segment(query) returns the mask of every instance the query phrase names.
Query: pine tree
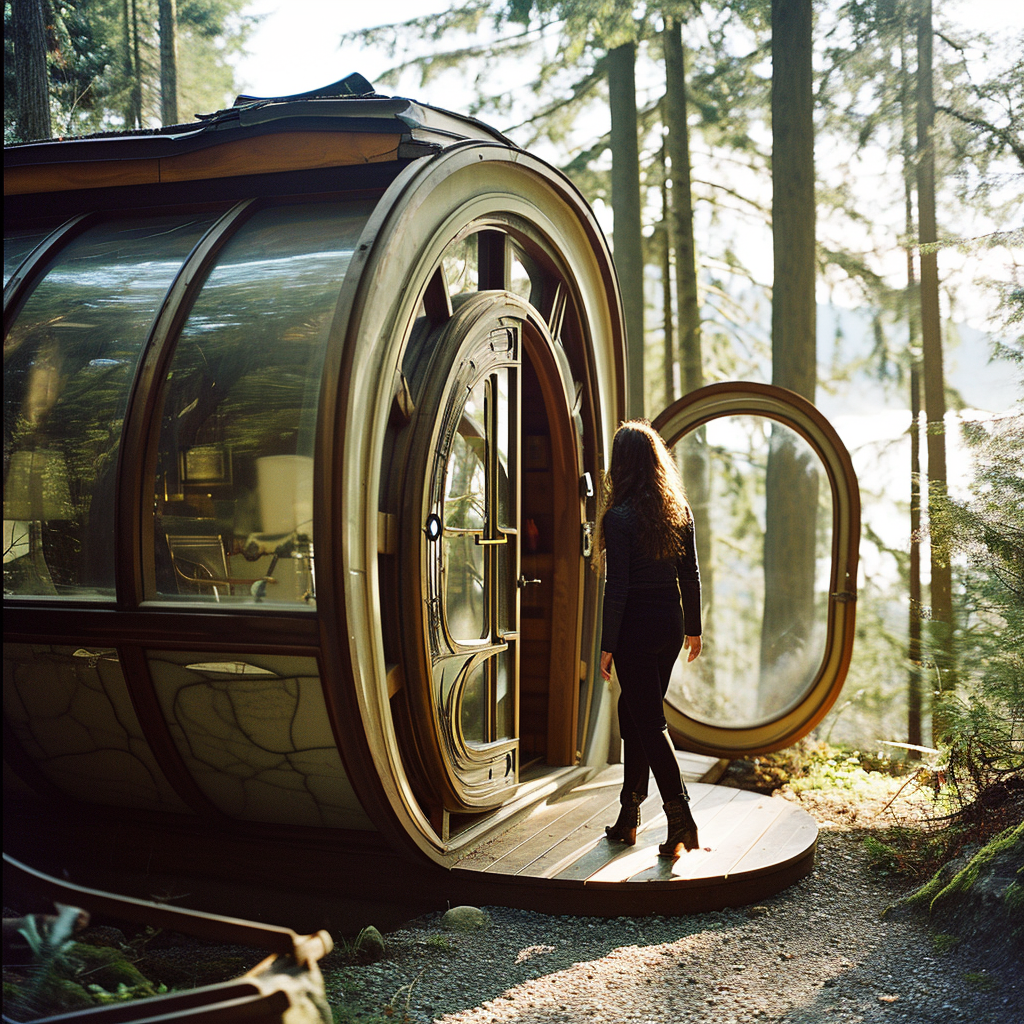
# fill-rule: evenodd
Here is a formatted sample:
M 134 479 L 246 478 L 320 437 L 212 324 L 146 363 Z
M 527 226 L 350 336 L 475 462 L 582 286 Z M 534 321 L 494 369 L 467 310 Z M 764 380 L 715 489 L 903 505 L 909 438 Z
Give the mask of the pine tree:
M 814 134 L 812 76 L 812 24 L 810 0 L 772 0 L 772 176 L 773 188 L 772 219 L 775 274 L 772 297 L 772 383 L 814 400 L 817 376 L 816 351 Z M 791 442 L 792 433 L 773 430 L 766 479 L 766 524 L 764 546 L 765 601 L 761 647 L 761 689 L 772 689 L 779 671 L 790 673 L 786 666 L 803 661 L 814 624 L 815 515 L 818 505 L 817 470 Z

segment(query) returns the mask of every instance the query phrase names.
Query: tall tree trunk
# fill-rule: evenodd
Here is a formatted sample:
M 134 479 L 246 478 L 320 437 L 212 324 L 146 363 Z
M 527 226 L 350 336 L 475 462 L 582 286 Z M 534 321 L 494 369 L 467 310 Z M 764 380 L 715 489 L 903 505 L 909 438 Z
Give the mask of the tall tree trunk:
M 911 537 L 909 575 L 908 682 L 908 700 L 907 743 L 913 746 L 922 746 L 922 605 L 920 536 L 921 528 L 921 500 L 920 485 L 921 473 L 920 450 L 920 365 L 917 356 L 913 354 L 910 378 L 911 404 L 911 498 L 910 518 Z M 911 749 L 909 753 L 910 759 L 920 759 L 920 751 Z M 908 286 L 908 291 L 915 290 L 912 281 Z M 912 257 L 907 257 L 912 273 Z
M 677 285 L 677 300 L 683 394 L 703 386 L 703 371 L 692 204 L 685 67 L 681 22 L 669 20 L 664 33 L 666 76 L 666 123 L 668 130 L 668 152 L 672 167 L 672 193 L 673 233 L 676 251 Z
M 666 75 L 665 115 L 672 180 L 672 235 L 675 243 L 677 300 L 682 389 L 684 394 L 699 389 L 704 382 L 700 310 L 699 306 L 691 182 L 685 55 L 680 20 L 668 20 L 663 34 Z M 701 570 L 705 628 L 710 630 L 713 610 L 712 535 L 710 524 L 710 464 L 704 427 L 700 427 L 681 441 L 684 480 L 697 528 L 697 552 Z M 705 682 L 712 685 L 713 662 L 709 656 L 703 662 Z
M 122 72 L 124 81 L 123 104 L 123 115 L 125 129 L 131 129 L 137 127 L 134 121 L 134 92 L 135 68 L 132 45 L 132 13 L 131 0 L 122 0 Z
M 132 111 L 134 127 L 142 128 L 142 74 L 141 51 L 138 17 L 138 0 L 130 0 L 131 6 L 131 23 L 134 71 L 132 83 Z
M 628 375 L 627 411 L 630 417 L 644 416 L 644 318 L 643 261 L 637 108 L 635 90 L 635 43 L 627 43 L 608 52 L 608 75 L 611 121 L 613 240 L 615 264 L 621 288 L 626 326 Z
M 29 141 L 50 138 L 51 132 L 45 27 L 41 0 L 12 0 L 15 66 L 18 90 L 18 127 L 20 140 Z
M 662 210 L 662 221 L 660 226 L 662 271 L 663 341 L 663 367 L 664 405 L 666 409 L 675 399 L 675 350 L 674 335 L 672 257 L 672 236 L 670 226 L 671 213 L 669 204 L 668 171 L 666 156 L 666 148 L 663 144 L 660 154 L 662 174 L 661 190 Z
M 772 315 L 772 383 L 814 400 L 816 379 L 815 220 L 811 0 L 772 0 L 772 41 L 773 231 L 774 277 Z M 765 605 L 762 625 L 760 705 L 791 695 L 817 663 L 807 648 L 814 622 L 815 533 L 818 484 L 817 464 L 804 447 L 793 444 L 795 435 L 774 427 L 772 431 L 766 478 L 766 526 L 764 548 Z
M 906 252 L 907 273 L 906 304 L 910 366 L 911 445 L 910 462 L 911 497 L 910 506 L 909 607 L 907 658 L 908 676 L 907 740 L 911 748 L 908 752 L 911 760 L 920 759 L 921 752 L 912 748 L 922 746 L 922 654 L 921 643 L 922 621 L 921 567 L 920 420 L 920 349 L 917 311 L 919 302 L 912 240 L 915 234 L 913 210 L 913 144 L 911 136 L 911 118 L 910 75 L 906 64 L 905 31 L 901 40 L 901 95 L 903 110 L 903 138 L 902 143 L 905 190 L 905 235 L 908 240 Z
M 942 513 L 947 481 L 944 421 L 946 412 L 936 244 L 937 240 L 934 182 L 934 104 L 932 86 L 932 0 L 918 0 L 917 39 L 917 178 L 920 261 L 921 331 L 926 432 L 930 553 L 930 620 L 935 662 L 940 674 L 940 689 L 954 686 L 953 627 L 951 569 Z M 943 730 L 933 714 L 933 734 Z
M 171 125 L 179 123 L 177 95 L 177 23 L 176 0 L 159 0 L 160 71 L 161 93 L 161 120 L 163 125 Z

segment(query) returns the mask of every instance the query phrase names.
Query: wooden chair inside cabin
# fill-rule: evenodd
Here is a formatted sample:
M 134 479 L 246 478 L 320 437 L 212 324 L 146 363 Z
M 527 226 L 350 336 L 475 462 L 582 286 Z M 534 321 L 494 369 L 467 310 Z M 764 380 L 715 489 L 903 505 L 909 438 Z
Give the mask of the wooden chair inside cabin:
M 234 586 L 243 586 L 248 590 L 261 579 L 274 583 L 271 577 L 243 578 L 234 578 L 230 576 L 226 550 L 221 535 L 167 535 L 166 537 L 179 593 L 211 594 L 218 603 L 222 594 L 232 596 Z

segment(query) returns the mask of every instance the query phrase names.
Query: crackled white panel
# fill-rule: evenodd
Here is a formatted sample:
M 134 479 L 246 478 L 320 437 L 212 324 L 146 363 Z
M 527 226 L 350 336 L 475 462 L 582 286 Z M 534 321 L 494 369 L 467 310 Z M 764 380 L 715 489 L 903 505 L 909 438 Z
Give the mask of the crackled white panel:
M 92 802 L 189 814 L 189 808 L 174 791 L 158 764 L 143 732 L 130 698 L 116 650 L 43 645 L 4 644 L 4 716 L 21 746 L 46 777 L 69 796 Z
M 366 830 L 374 828 L 353 792 L 330 726 L 315 659 L 306 657 L 167 652 L 148 652 L 153 680 L 168 726 L 185 763 L 200 789 L 221 811 L 234 818 L 292 825 L 327 826 Z

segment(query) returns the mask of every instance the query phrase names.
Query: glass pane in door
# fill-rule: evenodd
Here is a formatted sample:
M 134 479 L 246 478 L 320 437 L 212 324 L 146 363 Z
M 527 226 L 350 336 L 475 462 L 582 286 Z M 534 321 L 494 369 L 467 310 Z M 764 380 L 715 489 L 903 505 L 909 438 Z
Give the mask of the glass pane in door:
M 489 699 L 487 680 L 487 661 L 477 664 L 468 674 L 462 690 L 459 709 L 460 725 L 463 737 L 467 742 L 481 744 L 488 741 L 487 715 Z
M 481 380 L 468 395 L 458 429 L 454 435 L 446 469 L 444 511 L 444 559 L 446 616 L 449 632 L 457 643 L 477 642 L 487 635 L 489 621 L 485 596 L 486 578 L 486 548 L 478 543 L 485 529 L 487 510 L 486 477 L 486 453 L 485 382 Z
M 512 738 L 515 734 L 514 725 L 514 651 L 508 650 L 499 654 L 493 659 L 495 680 L 494 739 Z

